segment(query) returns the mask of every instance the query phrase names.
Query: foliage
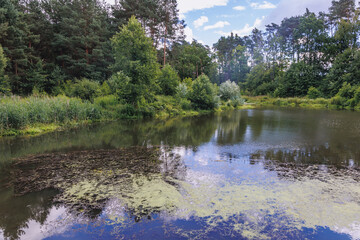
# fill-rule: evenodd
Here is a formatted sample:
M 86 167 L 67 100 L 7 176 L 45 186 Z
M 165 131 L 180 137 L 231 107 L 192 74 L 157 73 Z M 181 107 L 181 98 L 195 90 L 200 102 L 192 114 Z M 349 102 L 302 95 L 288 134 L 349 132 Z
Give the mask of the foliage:
M 195 109 L 202 109 L 207 110 L 212 109 L 215 107 L 216 101 L 215 96 L 216 98 L 216 90 L 214 86 L 206 75 L 202 75 L 195 79 L 195 80 L 192 85 L 192 90 L 189 95 L 189 99 L 192 103 Z
M 177 88 L 176 90 L 177 94 L 177 96 L 181 99 L 186 99 L 188 97 L 189 89 L 186 83 L 182 82 L 184 83 L 180 83 Z
M 30 97 L 26 98 L 14 97 L 4 97 L 0 99 L 0 131 L 11 129 L 19 129 L 31 124 L 40 123 L 60 123 L 60 124 L 72 121 L 93 120 L 97 120 L 101 118 L 101 112 L 98 107 L 90 103 L 81 101 L 80 99 L 70 98 L 59 96 L 61 97 Z
M 0 44 L 0 95 L 2 92 L 2 94 L 6 93 L 10 91 L 8 81 L 8 77 L 5 75 L 4 70 L 5 70 L 7 61 L 4 55 L 3 50 Z
M 177 71 L 181 79 L 190 78 L 196 78 L 202 74 L 208 75 L 209 76 L 214 75 L 213 71 L 217 68 L 213 61 L 211 51 L 209 47 L 201 44 L 194 40 L 191 44 L 184 42 L 173 45 L 173 54 L 171 55 L 170 62 L 174 67 Z
M 332 96 L 336 94 L 343 85 L 344 81 L 352 85 L 360 84 L 360 51 L 352 49 L 347 49 L 341 54 L 339 54 L 335 60 L 333 65 L 329 73 L 326 78 L 329 86 L 329 94 Z
M 308 91 L 310 87 L 318 87 L 320 82 L 322 78 L 318 66 L 314 65 L 310 65 L 303 61 L 292 64 L 289 70 L 285 73 L 283 78 L 282 83 L 285 89 L 283 97 L 306 96 Z
M 141 25 L 135 17 L 131 17 L 127 25 L 123 26 L 120 30 L 111 40 L 114 51 L 115 62 L 112 68 L 116 72 L 120 72 L 120 74 L 117 78 L 117 82 L 119 83 L 119 91 L 122 98 L 124 98 L 127 103 L 131 104 L 136 108 L 145 103 L 152 100 L 154 95 L 156 84 L 156 80 L 158 72 L 158 66 L 156 60 L 156 52 L 153 46 L 150 38 L 146 37 L 145 32 Z
M 221 99 L 226 101 L 229 100 L 235 100 L 239 98 L 240 98 L 240 89 L 238 85 L 234 82 L 232 82 L 229 80 L 220 85 L 220 87 L 219 91 Z
M 162 92 L 165 96 L 166 95 L 174 96 L 176 93 L 178 85 L 179 85 L 180 79 L 177 73 L 171 66 L 167 64 L 161 69 L 161 73 L 158 79 L 158 82 L 161 89 L 161 94 Z
M 307 97 L 311 99 L 315 99 L 320 98 L 322 94 L 321 93 L 318 89 L 314 87 L 310 87 L 307 94 Z
M 101 94 L 100 85 L 99 83 L 85 78 L 84 78 L 80 80 L 75 80 L 75 82 L 74 83 L 69 81 L 65 85 L 65 94 L 70 97 L 75 97 L 80 98 L 84 100 L 93 101 L 93 99 Z

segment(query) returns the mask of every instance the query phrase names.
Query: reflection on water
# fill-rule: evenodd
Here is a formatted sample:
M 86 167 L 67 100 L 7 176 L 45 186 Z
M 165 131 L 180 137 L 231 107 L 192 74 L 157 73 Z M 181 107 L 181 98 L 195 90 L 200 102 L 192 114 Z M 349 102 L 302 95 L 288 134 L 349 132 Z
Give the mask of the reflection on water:
M 0 188 L 0 234 L 7 239 L 42 239 L 95 238 L 109 239 L 118 238 L 160 238 L 183 239 L 189 238 L 256 239 L 360 239 L 360 149 L 360 113 L 346 112 L 291 110 L 244 110 L 194 118 L 159 121 L 116 122 L 85 127 L 70 131 L 54 133 L 33 138 L 2 139 L 0 143 L 3 187 Z M 11 158 L 22 158 L 11 164 Z

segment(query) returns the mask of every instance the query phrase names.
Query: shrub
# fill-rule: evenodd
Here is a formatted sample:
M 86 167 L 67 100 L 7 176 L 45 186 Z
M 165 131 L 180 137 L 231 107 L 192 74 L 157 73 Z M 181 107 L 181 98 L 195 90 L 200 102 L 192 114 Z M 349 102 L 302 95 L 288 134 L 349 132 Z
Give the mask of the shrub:
M 193 82 L 192 89 L 191 93 L 189 94 L 189 98 L 193 104 L 196 109 L 213 109 L 215 106 L 216 89 L 214 89 L 214 87 L 207 76 L 205 75 L 201 75 Z
M 220 87 L 219 91 L 221 99 L 225 101 L 230 100 L 234 100 L 238 98 L 240 98 L 240 89 L 238 85 L 234 82 L 232 82 L 229 80 L 220 85 Z
M 180 79 L 177 73 L 171 66 L 167 64 L 161 69 L 161 73 L 158 79 L 159 85 L 161 89 L 161 93 L 165 95 L 173 96 L 175 95 L 177 91 L 176 91 L 179 84 Z
M 354 98 L 357 104 L 359 104 L 360 102 L 360 86 L 356 88 L 354 92 Z
M 334 97 L 330 99 L 330 104 L 333 105 L 339 106 L 341 107 L 345 106 L 346 100 L 346 99 L 342 97 L 337 95 L 337 96 Z
M 314 87 L 310 87 L 308 91 L 307 96 L 310 99 L 316 99 L 320 97 L 321 97 L 322 94 L 321 93 L 318 89 Z
M 337 96 L 343 97 L 344 98 L 351 99 L 354 95 L 354 90 L 356 89 L 353 89 L 351 85 L 346 82 L 345 81 L 337 94 Z
M 177 91 L 177 95 L 179 98 L 186 99 L 188 95 L 188 88 L 186 84 L 184 83 L 180 83 L 177 88 L 176 93 Z
M 99 106 L 106 109 L 107 108 L 110 106 L 114 106 L 118 104 L 119 102 L 117 96 L 113 95 L 106 95 L 108 96 L 104 96 L 98 97 L 94 99 L 94 103 Z
M 66 83 L 65 88 L 65 94 L 69 97 L 77 97 L 82 99 L 85 100 L 93 101 L 93 99 L 101 94 L 100 88 L 100 84 L 97 82 L 92 81 L 85 78 L 81 79 L 83 80 L 75 80 L 75 83 L 69 82 Z

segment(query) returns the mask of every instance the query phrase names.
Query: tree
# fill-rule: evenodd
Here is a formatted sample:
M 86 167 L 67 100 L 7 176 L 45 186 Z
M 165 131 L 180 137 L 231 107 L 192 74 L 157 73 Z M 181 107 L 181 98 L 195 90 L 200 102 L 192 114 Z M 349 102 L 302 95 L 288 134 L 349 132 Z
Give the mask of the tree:
M 301 97 L 306 96 L 310 87 L 315 87 L 315 88 L 319 87 L 322 81 L 322 77 L 321 70 L 315 65 L 310 65 L 303 61 L 297 63 L 293 63 L 289 69 L 284 75 L 282 83 L 285 89 L 284 95 L 281 97 L 297 97 L 295 96 Z
M 0 30 L 0 42 L 8 59 L 6 72 L 9 76 L 11 87 L 14 93 L 28 93 L 29 89 L 27 89 L 27 74 L 28 70 L 32 64 L 36 63 L 39 59 L 35 54 L 31 45 L 32 42 L 38 41 L 38 36 L 31 32 L 29 23 L 26 20 L 26 13 L 22 11 L 21 6 L 18 1 L 6 0 L 0 0 L 0 21 L 1 25 Z
M 211 52 L 208 46 L 205 46 L 200 43 L 194 41 L 190 44 L 186 42 L 182 42 L 182 44 L 178 44 L 173 47 L 173 49 L 177 54 L 173 54 L 170 59 L 170 64 L 176 69 L 179 74 L 181 79 L 190 78 L 194 79 L 203 74 L 211 76 L 216 68 L 212 58 Z
M 119 89 L 123 98 L 129 103 L 136 107 L 147 101 L 151 101 L 156 87 L 156 80 L 158 72 L 158 66 L 156 56 L 156 51 L 152 44 L 152 40 L 145 35 L 145 31 L 138 20 L 134 16 L 129 19 L 128 24 L 122 27 L 119 32 L 115 34 L 111 40 L 114 52 L 115 63 L 112 67 L 113 71 L 119 75 L 121 84 L 120 83 L 121 89 Z
M 356 85 L 360 84 L 360 51 L 353 49 L 346 49 L 343 53 L 338 55 L 334 62 L 332 67 L 329 73 L 326 78 L 326 82 L 328 86 L 326 93 L 330 96 L 334 96 L 339 90 L 345 82 L 346 82 L 352 85 Z
M 6 62 L 7 62 L 2 49 L 1 44 L 0 47 L 0 93 L 7 93 L 9 90 L 8 81 L 7 77 L 4 72 L 4 71 L 6 67 Z
M 180 79 L 177 73 L 171 66 L 167 64 L 161 69 L 161 73 L 158 79 L 158 82 L 161 89 L 161 93 L 165 95 L 169 95 L 172 96 L 176 94 L 176 91 L 180 81 Z
M 216 55 L 218 63 L 219 79 L 219 83 L 224 82 L 230 79 L 230 80 L 238 82 L 244 80 L 242 75 L 246 75 L 249 69 L 241 69 L 245 66 L 244 63 L 245 63 L 247 68 L 248 55 L 246 57 L 246 50 L 245 43 L 243 39 L 237 35 L 232 34 L 227 37 L 221 37 L 218 41 L 213 47 L 216 52 Z
M 113 13 L 115 20 L 118 24 L 120 26 L 133 16 L 137 18 L 144 28 L 147 35 L 153 39 L 153 43 L 155 48 L 159 47 L 162 42 L 164 45 L 163 52 L 166 52 L 167 44 L 174 40 L 184 39 L 182 31 L 184 27 L 184 22 L 179 20 L 176 0 L 120 0 L 118 5 L 113 6 Z
M 100 4 L 97 0 L 67 0 L 61 1 L 49 0 L 45 0 L 43 4 L 45 12 L 49 16 L 49 20 L 52 24 L 51 51 L 54 60 L 49 60 L 61 67 L 63 72 L 71 79 L 86 77 L 93 80 L 102 81 L 110 76 L 110 72 L 108 66 L 113 63 L 111 51 L 110 39 L 111 35 L 108 14 L 105 7 Z

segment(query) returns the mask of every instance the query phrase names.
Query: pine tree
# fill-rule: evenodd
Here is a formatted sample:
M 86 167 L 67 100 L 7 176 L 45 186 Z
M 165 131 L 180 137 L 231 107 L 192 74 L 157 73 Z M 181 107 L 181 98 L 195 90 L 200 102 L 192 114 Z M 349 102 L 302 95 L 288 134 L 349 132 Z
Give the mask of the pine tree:
M 152 44 L 152 40 L 145 35 L 145 31 L 138 20 L 134 16 L 129 19 L 128 24 L 121 28 L 119 32 L 111 39 L 114 51 L 115 63 L 112 68 L 115 73 L 116 73 L 114 77 L 119 79 L 120 83 L 120 87 L 119 91 L 122 98 L 135 107 L 138 107 L 147 101 L 151 101 L 156 87 L 156 80 L 159 69 L 156 60 L 156 51 Z
M 54 35 L 51 43 L 55 57 L 55 63 L 62 68 L 63 72 L 71 79 L 86 77 L 93 80 L 102 81 L 110 76 L 110 72 L 107 68 L 112 61 L 110 53 L 111 46 L 109 41 L 110 35 L 108 17 L 105 7 L 101 5 L 95 0 L 64 0 L 62 1 L 50 0 L 45 3 L 45 8 L 53 24 L 53 31 Z
M 5 75 L 4 71 L 6 67 L 6 63 L 7 61 L 4 55 L 3 50 L 0 44 L 0 93 L 5 93 L 9 92 L 10 88 L 9 90 L 8 79 L 6 75 Z

